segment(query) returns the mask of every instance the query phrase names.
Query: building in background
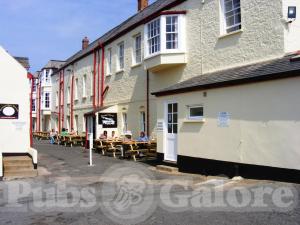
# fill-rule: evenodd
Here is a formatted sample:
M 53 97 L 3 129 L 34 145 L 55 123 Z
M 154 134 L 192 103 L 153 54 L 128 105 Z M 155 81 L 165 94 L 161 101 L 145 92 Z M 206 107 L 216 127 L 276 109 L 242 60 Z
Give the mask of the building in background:
M 0 94 L 1 98 L 0 107 L 0 130 L 1 134 L 0 139 L 0 177 L 16 177 L 37 176 L 37 151 L 31 147 L 31 138 L 30 97 L 31 95 L 29 79 L 32 80 L 32 75 L 27 71 L 29 68 L 29 62 L 28 58 L 20 57 L 13 57 L 6 52 L 1 46 L 0 49 L 0 72 L 2 75 L 0 78 Z

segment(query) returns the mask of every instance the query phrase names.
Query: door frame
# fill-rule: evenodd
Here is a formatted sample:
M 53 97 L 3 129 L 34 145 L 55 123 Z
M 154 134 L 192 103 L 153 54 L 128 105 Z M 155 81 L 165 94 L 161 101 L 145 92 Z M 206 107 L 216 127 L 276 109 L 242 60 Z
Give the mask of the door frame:
M 164 157 L 164 161 L 169 161 L 171 160 L 166 159 L 166 154 L 168 146 L 168 141 L 167 137 L 168 131 L 168 104 L 172 104 L 176 103 L 177 105 L 177 117 L 179 113 L 179 111 L 178 102 L 175 100 L 166 100 L 164 103 L 164 112 L 163 119 L 164 117 L 163 130 L 164 130 L 163 135 L 163 147 Z M 178 125 L 177 125 L 177 129 L 176 146 L 176 161 L 171 161 L 176 163 L 177 163 L 178 151 Z M 178 124 L 178 116 L 177 118 L 177 122 Z

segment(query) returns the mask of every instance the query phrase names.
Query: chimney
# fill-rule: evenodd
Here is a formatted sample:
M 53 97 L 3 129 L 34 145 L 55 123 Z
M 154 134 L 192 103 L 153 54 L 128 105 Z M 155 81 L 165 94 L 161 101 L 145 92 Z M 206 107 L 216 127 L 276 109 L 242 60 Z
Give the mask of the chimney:
M 86 49 L 88 47 L 89 43 L 89 40 L 86 36 L 82 41 L 82 50 Z
M 144 9 L 148 6 L 148 0 L 138 0 L 138 12 L 142 11 Z

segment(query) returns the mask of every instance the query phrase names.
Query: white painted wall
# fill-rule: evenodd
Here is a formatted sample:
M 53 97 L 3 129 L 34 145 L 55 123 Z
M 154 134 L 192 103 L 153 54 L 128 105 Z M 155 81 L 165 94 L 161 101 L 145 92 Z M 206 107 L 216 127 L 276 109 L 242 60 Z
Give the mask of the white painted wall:
M 193 157 L 249 164 L 270 166 L 282 168 L 300 169 L 300 138 L 299 134 L 300 128 L 300 107 L 299 103 L 300 89 L 300 77 L 280 80 L 256 83 L 252 84 L 207 90 L 207 97 L 204 97 L 202 91 L 193 92 L 163 97 L 158 97 L 158 120 L 163 120 L 164 116 L 163 107 L 166 100 L 173 100 L 178 102 L 179 111 L 178 138 L 178 154 Z M 194 123 L 184 122 L 187 118 L 187 105 L 195 105 L 200 104 L 204 106 L 204 116 L 206 121 L 203 123 Z M 229 127 L 218 127 L 218 112 L 228 112 L 230 115 Z M 163 132 L 157 132 L 158 146 L 158 152 L 163 153 L 163 145 L 164 143 Z

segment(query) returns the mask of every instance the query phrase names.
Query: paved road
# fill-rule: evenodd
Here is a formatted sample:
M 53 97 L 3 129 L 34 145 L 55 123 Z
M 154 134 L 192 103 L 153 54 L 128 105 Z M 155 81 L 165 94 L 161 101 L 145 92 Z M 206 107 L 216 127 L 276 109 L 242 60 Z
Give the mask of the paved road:
M 95 224 L 140 224 L 144 225 L 155 224 L 173 225 L 204 224 L 215 225 L 226 224 L 230 225 L 237 224 L 247 225 L 254 224 L 300 224 L 300 208 L 298 204 L 298 193 L 300 189 L 300 185 L 268 181 L 244 180 L 233 181 L 222 177 L 205 177 L 200 175 L 182 174 L 167 174 L 156 171 L 151 161 L 134 162 L 129 160 L 121 160 L 106 156 L 94 155 L 94 166 L 90 167 L 88 163 L 88 153 L 78 146 L 72 148 L 49 145 L 46 141 L 34 143 L 39 152 L 39 177 L 32 179 L 19 180 L 0 182 L 0 224 L 76 224 L 80 225 Z

